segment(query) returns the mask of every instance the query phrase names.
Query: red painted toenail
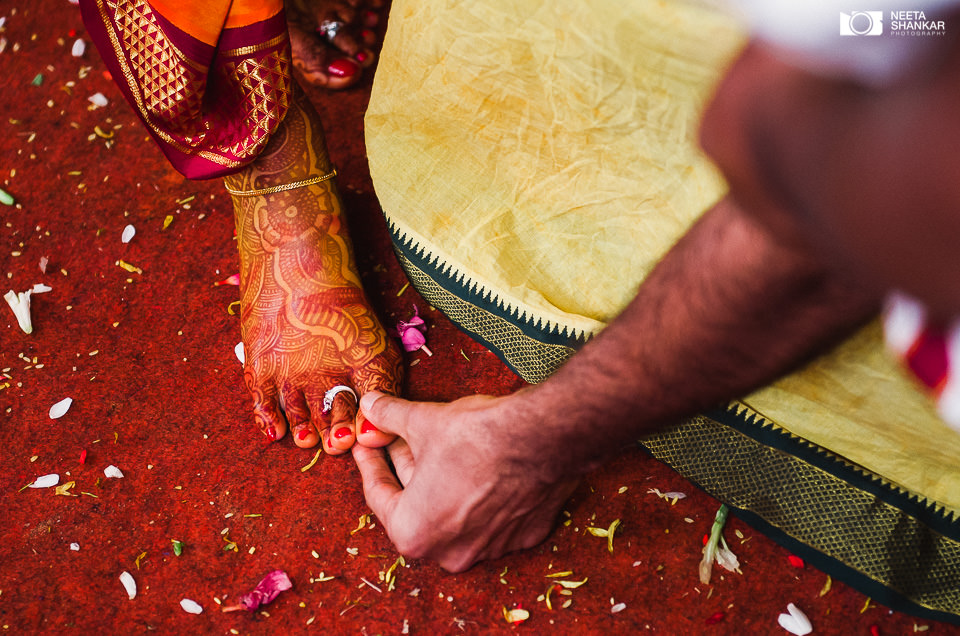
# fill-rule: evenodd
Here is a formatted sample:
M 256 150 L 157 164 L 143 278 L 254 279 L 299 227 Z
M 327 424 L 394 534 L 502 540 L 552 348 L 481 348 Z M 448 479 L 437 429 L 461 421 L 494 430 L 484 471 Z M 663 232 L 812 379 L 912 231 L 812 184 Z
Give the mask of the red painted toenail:
M 362 63 L 367 59 L 367 55 L 363 52 L 359 52 L 356 56 L 356 60 L 361 63 Z
M 277 439 L 277 435 L 275 430 L 273 427 L 269 427 L 265 432 L 268 437 L 272 440 L 274 441 Z
M 307 438 L 310 434 L 311 432 L 309 429 L 305 428 L 300 430 L 297 433 L 297 437 L 299 440 L 303 440 Z
M 370 422 L 365 420 L 361 426 L 360 430 L 361 434 L 365 434 L 374 432 L 378 432 L 378 429 Z
M 333 432 L 334 436 L 338 439 L 342 439 L 350 434 L 350 428 L 342 427 Z
M 352 60 L 344 58 L 342 58 L 332 62 L 327 68 L 328 74 L 335 77 L 344 78 L 352 77 L 361 71 L 357 63 Z

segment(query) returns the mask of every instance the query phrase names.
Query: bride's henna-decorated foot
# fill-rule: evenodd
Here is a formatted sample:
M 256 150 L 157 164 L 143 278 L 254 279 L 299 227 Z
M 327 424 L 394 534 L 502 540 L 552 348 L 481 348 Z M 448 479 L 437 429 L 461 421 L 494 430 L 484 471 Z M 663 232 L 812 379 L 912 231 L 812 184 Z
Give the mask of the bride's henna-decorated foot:
M 272 440 L 283 438 L 289 427 L 297 446 L 312 447 L 322 439 L 324 450 L 335 455 L 349 450 L 365 420 L 357 414 L 357 401 L 345 390 L 335 396 L 330 412 L 323 412 L 324 394 L 337 385 L 352 387 L 359 396 L 372 389 L 397 394 L 401 379 L 401 356 L 398 346 L 387 335 L 364 294 L 342 215 L 341 204 L 333 178 L 281 191 L 277 187 L 317 179 L 332 172 L 318 115 L 299 89 L 289 111 L 262 154 L 249 168 L 224 180 L 229 190 L 246 194 L 233 197 L 240 256 L 241 326 L 245 352 L 244 379 L 253 396 L 256 425 Z M 383 445 L 392 439 L 381 433 L 363 433 L 360 438 L 370 445 Z
M 363 69 L 372 65 L 376 59 L 373 50 L 378 40 L 374 30 L 380 18 L 377 10 L 382 8 L 383 0 L 287 0 L 285 4 L 294 66 L 307 83 L 336 90 L 351 86 L 359 80 Z

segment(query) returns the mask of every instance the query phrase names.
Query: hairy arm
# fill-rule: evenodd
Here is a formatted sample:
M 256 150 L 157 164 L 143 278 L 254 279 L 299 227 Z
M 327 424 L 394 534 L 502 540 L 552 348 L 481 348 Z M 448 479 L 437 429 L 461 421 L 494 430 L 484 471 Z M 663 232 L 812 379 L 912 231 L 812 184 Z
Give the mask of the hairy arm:
M 800 243 L 779 240 L 765 227 L 744 213 L 727 198 L 703 216 L 656 267 L 624 312 L 545 383 L 515 396 L 529 413 L 521 421 L 548 422 L 553 432 L 548 443 L 558 468 L 568 474 L 590 467 L 611 450 L 677 418 L 743 395 L 773 380 L 839 338 L 877 309 L 876 297 L 822 262 Z
M 580 476 L 641 435 L 699 409 L 741 395 L 783 373 L 860 322 L 877 307 L 873 295 L 858 288 L 796 244 L 782 243 L 726 199 L 707 213 L 663 259 L 622 314 L 545 383 L 502 398 L 474 396 L 447 404 L 413 403 L 371 392 L 360 403 L 365 415 L 383 431 L 401 436 L 389 449 L 395 473 L 379 450 L 355 445 L 353 454 L 361 470 L 367 502 L 384 524 L 392 541 L 405 556 L 435 558 L 445 569 L 460 571 L 481 560 L 535 545 L 547 536 L 558 513 Z

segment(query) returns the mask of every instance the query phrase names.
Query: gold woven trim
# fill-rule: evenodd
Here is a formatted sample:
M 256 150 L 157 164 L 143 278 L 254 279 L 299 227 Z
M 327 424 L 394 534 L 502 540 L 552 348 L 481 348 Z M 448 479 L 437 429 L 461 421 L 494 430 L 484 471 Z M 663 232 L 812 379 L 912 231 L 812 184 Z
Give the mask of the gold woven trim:
M 538 383 L 546 379 L 568 358 L 575 352 L 574 347 L 544 343 L 526 334 L 511 322 L 457 296 L 445 289 L 427 273 L 420 269 L 400 252 L 397 257 L 412 283 L 423 297 L 434 307 L 439 309 L 463 330 L 480 338 L 490 344 L 526 382 Z
M 316 184 L 333 178 L 337 176 L 337 170 L 334 168 L 331 172 L 303 180 L 275 186 L 246 191 L 240 191 L 232 188 L 224 182 L 225 189 L 232 195 L 238 197 L 249 197 L 258 196 L 291 190 Z
M 697 416 L 676 427 L 642 440 L 643 445 L 654 455 L 722 501 L 755 514 L 788 536 L 832 558 L 864 576 L 893 590 L 924 608 L 960 615 L 960 543 L 935 531 L 912 515 L 851 484 L 842 478 L 779 449 L 771 447 L 705 416 Z
M 281 43 L 286 38 L 286 34 L 282 34 L 269 41 L 260 43 L 256 45 L 247 46 L 229 50 L 223 52 L 223 57 L 244 57 L 254 53 L 274 47 Z

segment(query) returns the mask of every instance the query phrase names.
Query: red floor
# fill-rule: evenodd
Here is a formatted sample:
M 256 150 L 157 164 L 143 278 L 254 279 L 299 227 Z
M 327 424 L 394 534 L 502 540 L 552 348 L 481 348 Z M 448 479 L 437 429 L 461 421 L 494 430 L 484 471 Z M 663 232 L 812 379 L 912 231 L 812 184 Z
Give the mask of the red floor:
M 304 472 L 314 453 L 298 449 L 288 440 L 271 445 L 254 429 L 234 347 L 239 340 L 238 319 L 227 311 L 237 296 L 236 287 L 213 285 L 237 270 L 230 203 L 219 182 L 189 183 L 167 166 L 107 77 L 92 46 L 81 59 L 70 56 L 74 39 L 85 36 L 77 9 L 64 0 L 8 1 L 0 7 L 5 48 L 0 54 L 0 187 L 16 199 L 16 207 L 0 206 L 1 293 L 46 283 L 53 291 L 33 297 L 34 334 L 21 333 L 5 303 L 0 305 L 0 513 L 0 632 L 297 633 L 308 630 L 371 634 L 484 632 L 725 634 L 782 633 L 776 618 L 791 601 L 807 612 L 818 634 L 960 634 L 957 628 L 892 612 L 812 568 L 791 566 L 787 552 L 733 517 L 725 534 L 740 559 L 742 574 L 715 574 L 711 586 L 698 582 L 701 538 L 710 528 L 718 503 L 634 448 L 588 479 L 567 507 L 567 519 L 542 546 L 453 576 L 426 562 L 408 562 L 383 579 L 399 557 L 375 519 L 359 528 L 366 512 L 357 471 L 349 457 L 323 458 Z M 345 94 L 311 93 L 324 118 L 368 289 L 389 323 L 408 315 L 416 303 L 430 323 L 428 342 L 435 355 L 408 355 L 408 397 L 445 400 L 470 392 L 503 393 L 523 384 L 491 354 L 464 336 L 404 286 L 365 167 L 361 120 L 370 80 Z M 294 585 L 263 612 L 220 612 L 277 567 L 287 571 Z M 48 472 L 76 485 L 64 491 L 20 488 Z M 588 526 L 605 528 L 620 519 L 611 554 L 606 539 L 589 534 Z M 140 592 L 130 601 L 118 580 L 123 570 L 132 573 Z M 51 420 L 48 409 L 66 396 L 75 400 L 64 418 Z M 503 608 L 528 610 L 526 622 L 510 626 Z M 649 491 L 654 488 L 688 495 L 672 505 Z M 202 615 L 187 614 L 178 604 L 185 597 L 202 605 Z M 556 587 L 557 580 L 586 582 L 565 594 Z M 110 103 L 94 109 L 87 98 L 100 91 Z M 128 245 L 119 239 L 127 223 L 138 232 Z M 122 469 L 123 479 L 105 479 L 108 464 Z M 131 273 L 116 264 L 122 259 L 143 271 Z M 183 542 L 182 554 L 175 555 L 172 540 Z M 550 589 L 551 610 L 542 596 Z

